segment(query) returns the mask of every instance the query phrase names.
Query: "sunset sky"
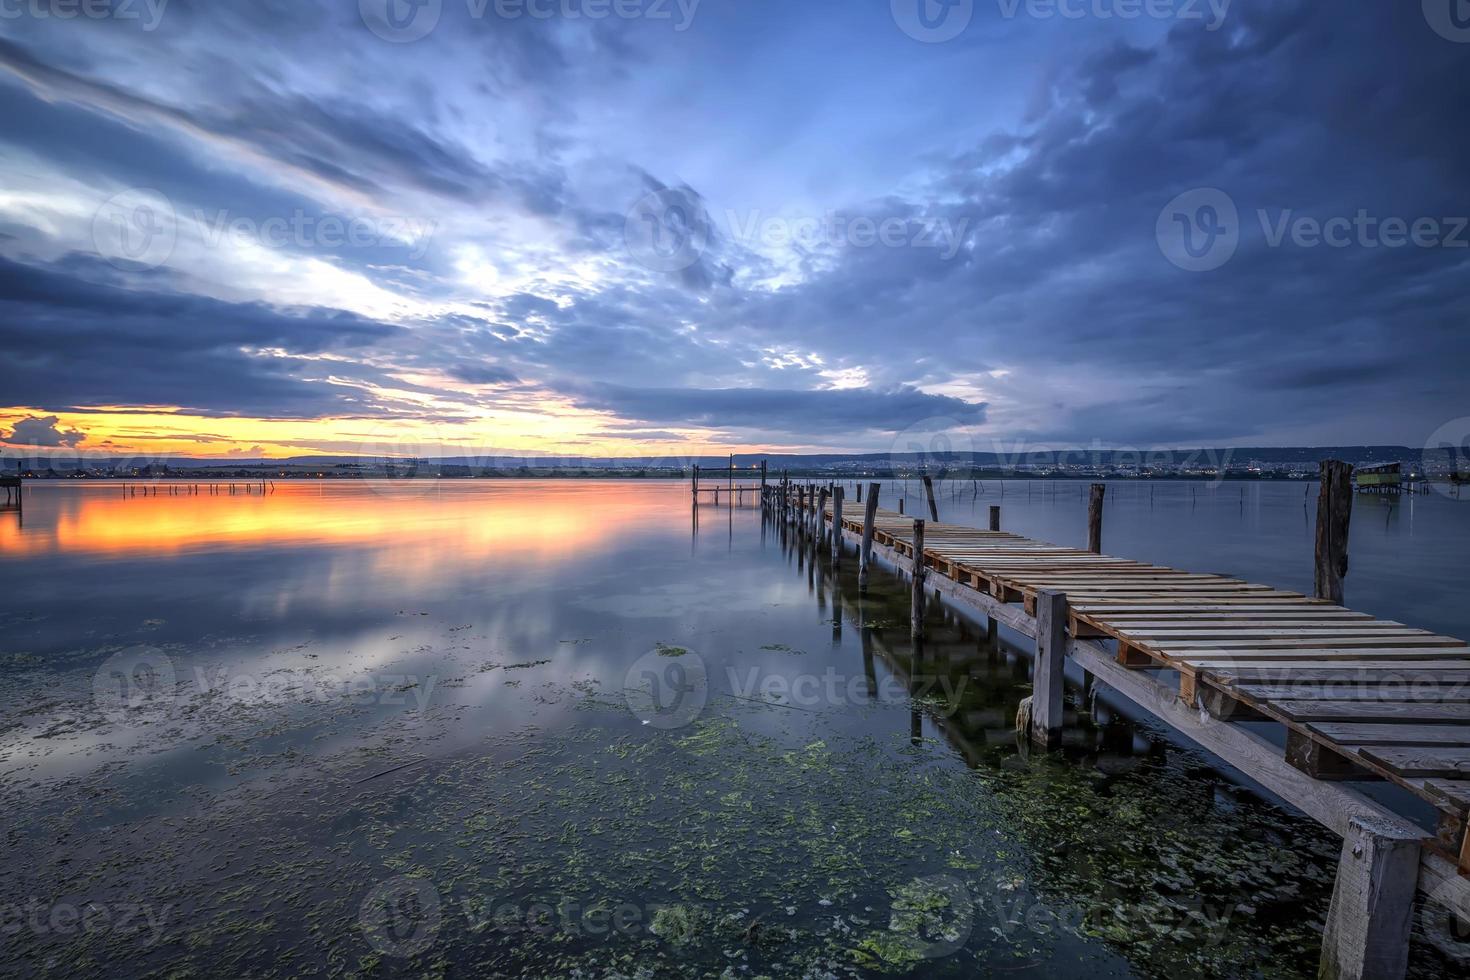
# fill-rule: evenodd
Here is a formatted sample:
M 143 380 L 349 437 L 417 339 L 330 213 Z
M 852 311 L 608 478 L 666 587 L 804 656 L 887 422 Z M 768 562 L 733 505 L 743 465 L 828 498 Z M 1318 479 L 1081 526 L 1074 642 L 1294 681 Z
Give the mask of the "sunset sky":
M 947 432 L 956 447 L 1397 444 L 1416 446 L 1469 410 L 1470 35 L 1423 3 L 1161 2 L 1170 15 L 1123 17 L 1109 0 L 1054 6 L 1009 0 L 256 0 L 114 0 L 71 18 L 49 0 L 0 4 L 0 441 L 6 449 L 237 456 L 515 452 L 631 456 L 740 451 L 887 450 L 917 432 Z

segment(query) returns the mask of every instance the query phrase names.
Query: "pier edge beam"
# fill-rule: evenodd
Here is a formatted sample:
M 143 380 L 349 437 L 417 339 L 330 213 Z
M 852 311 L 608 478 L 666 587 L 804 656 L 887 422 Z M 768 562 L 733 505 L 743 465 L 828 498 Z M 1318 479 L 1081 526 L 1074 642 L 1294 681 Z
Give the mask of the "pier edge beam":
M 1403 836 L 1391 827 L 1378 827 L 1372 819 L 1356 815 L 1348 821 L 1324 934 L 1318 980 L 1394 980 L 1406 974 L 1410 934 L 1421 856 L 1421 841 Z
M 871 560 L 874 528 L 879 499 L 880 483 L 874 482 L 869 484 L 868 498 L 865 504 L 864 522 L 861 543 L 859 575 L 859 594 L 866 594 L 869 578 L 869 568 Z
M 915 639 L 923 639 L 923 624 L 925 600 L 924 583 L 926 569 L 924 559 L 924 536 L 925 522 L 921 519 L 914 519 L 913 524 L 912 591 L 911 604 L 911 636 Z
M 1036 640 L 1031 717 L 1029 733 L 1032 742 L 1047 749 L 1060 744 L 1063 725 L 1063 705 L 1065 658 L 1068 640 L 1066 633 L 1068 617 L 1068 603 L 1065 593 L 1053 590 L 1041 590 L 1036 595 Z

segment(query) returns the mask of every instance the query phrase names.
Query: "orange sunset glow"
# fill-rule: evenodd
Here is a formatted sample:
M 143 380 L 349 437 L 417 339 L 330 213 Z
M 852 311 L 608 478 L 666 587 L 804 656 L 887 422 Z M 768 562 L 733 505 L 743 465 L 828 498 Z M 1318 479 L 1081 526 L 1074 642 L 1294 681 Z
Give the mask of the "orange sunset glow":
M 524 455 L 547 454 L 614 457 L 675 456 L 703 453 L 760 452 L 769 447 L 712 441 L 708 430 L 658 430 L 654 438 L 641 438 L 638 431 L 615 426 L 616 419 L 550 398 L 542 406 L 480 418 L 438 422 L 416 418 L 371 418 L 271 419 L 197 416 L 175 408 L 140 408 L 108 407 L 92 412 L 52 412 L 31 408 L 0 410 L 0 437 L 27 419 L 54 418 L 57 431 L 78 435 L 61 450 L 45 446 L 42 451 L 121 456 L 184 456 L 201 459 L 283 459 L 313 455 L 431 457 L 499 453 Z M 12 443 L 10 449 L 28 454 L 41 448 Z
M 574 540 L 582 554 L 653 527 L 686 527 L 684 515 L 643 484 L 517 482 L 518 492 L 502 492 L 493 485 L 432 481 L 356 481 L 349 487 L 332 481 L 282 482 L 263 494 L 258 485 L 248 494 L 244 483 L 218 486 L 219 493 L 170 494 L 170 484 L 153 484 L 127 491 L 120 485 L 94 485 L 63 497 L 66 487 L 42 488 L 28 505 L 28 526 L 0 520 L 0 553 L 9 555 L 78 554 L 109 558 L 166 556 L 220 548 L 323 545 L 369 548 L 375 560 L 399 563 L 400 573 L 461 561 L 485 561 L 502 549 L 505 538 L 514 536 L 523 552 L 549 558 L 565 551 L 565 542 Z M 447 534 L 457 543 L 449 553 L 441 546 Z M 41 521 L 41 511 L 55 505 L 55 514 Z M 563 503 L 546 507 L 547 496 Z

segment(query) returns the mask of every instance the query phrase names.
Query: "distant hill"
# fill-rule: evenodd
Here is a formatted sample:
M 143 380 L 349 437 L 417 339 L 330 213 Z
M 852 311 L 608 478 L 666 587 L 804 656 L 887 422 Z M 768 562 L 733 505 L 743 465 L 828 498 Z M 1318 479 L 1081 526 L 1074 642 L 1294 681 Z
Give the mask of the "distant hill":
M 780 454 L 735 454 L 736 468 L 755 469 L 765 460 L 771 479 L 784 470 L 793 474 L 844 473 L 874 475 L 928 473 L 959 477 L 1014 473 L 1062 476 L 1095 472 L 1105 475 L 1187 475 L 1207 473 L 1241 476 L 1311 472 L 1319 461 L 1335 457 L 1354 464 L 1403 463 L 1410 469 L 1450 469 L 1455 461 L 1470 469 L 1451 449 L 1426 452 L 1402 446 L 1336 446 L 1173 449 L 1144 451 L 1084 449 L 974 453 L 937 452 Z M 529 456 L 505 454 L 427 458 L 310 455 L 283 459 L 206 459 L 186 457 L 68 456 L 49 454 L 45 456 L 6 456 L 0 463 L 0 471 L 12 472 L 18 467 L 39 476 L 122 473 L 144 476 L 183 472 L 336 477 L 430 474 L 453 476 L 605 473 L 655 475 L 667 471 L 687 472 L 693 464 L 710 471 L 729 467 L 731 456 L 662 457 Z

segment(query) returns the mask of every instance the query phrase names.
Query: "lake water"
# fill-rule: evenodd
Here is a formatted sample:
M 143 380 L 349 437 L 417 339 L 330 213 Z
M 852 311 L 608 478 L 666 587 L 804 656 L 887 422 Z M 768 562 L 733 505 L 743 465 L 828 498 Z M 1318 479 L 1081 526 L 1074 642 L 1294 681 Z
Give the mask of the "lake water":
M 1313 976 L 1339 842 L 1312 822 L 1235 785 L 1161 729 L 1120 716 L 1105 696 L 1069 689 L 1065 748 L 1051 755 L 1018 749 L 1012 723 L 1030 676 L 1020 636 L 988 646 L 985 629 L 934 603 L 923 651 L 910 647 L 907 585 L 880 570 L 861 598 L 852 554 L 835 567 L 754 507 L 691 506 L 684 482 L 278 482 L 272 492 L 130 495 L 119 482 L 29 484 L 24 515 L 0 512 L 0 791 L 4 798 L 0 941 L 6 973 L 135 976 L 143 973 L 503 976 Z M 1310 591 L 1313 504 L 1295 484 L 1110 483 L 1103 540 L 1107 552 Z M 1360 498 L 1353 518 L 1349 605 L 1452 635 L 1470 636 L 1470 608 L 1461 600 L 1470 508 L 1439 493 L 1399 501 Z M 1086 505 L 1081 483 L 941 484 L 941 518 L 983 526 L 987 507 L 1001 503 L 1005 529 L 1067 545 L 1083 543 Z M 1416 939 L 1414 975 L 1443 976 L 1449 952 Z M 922 510 L 919 485 L 885 485 L 883 501 Z

